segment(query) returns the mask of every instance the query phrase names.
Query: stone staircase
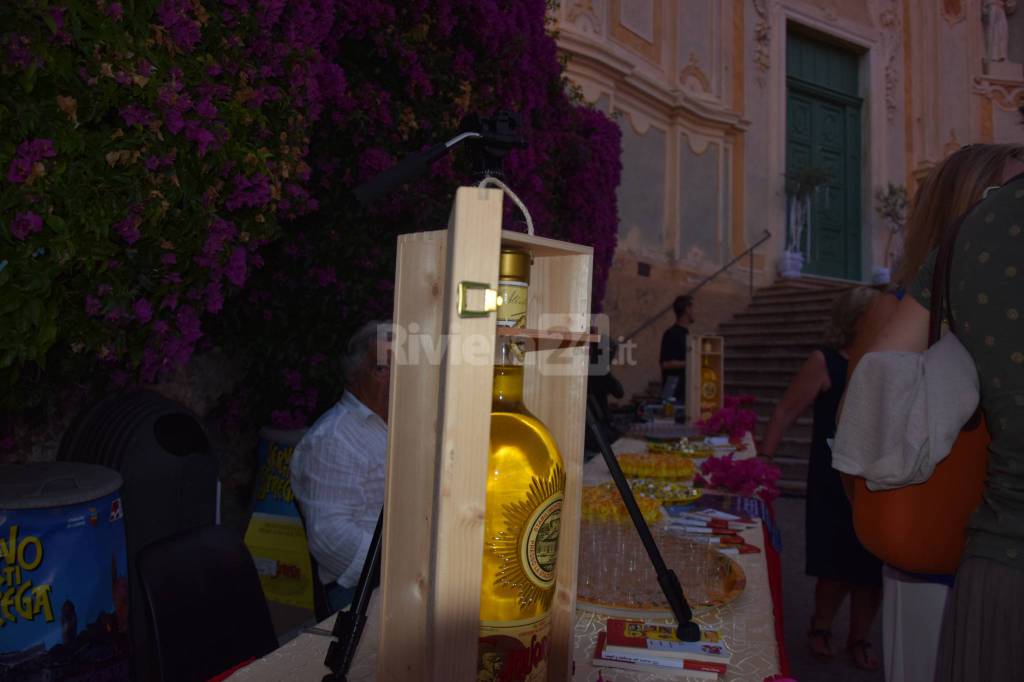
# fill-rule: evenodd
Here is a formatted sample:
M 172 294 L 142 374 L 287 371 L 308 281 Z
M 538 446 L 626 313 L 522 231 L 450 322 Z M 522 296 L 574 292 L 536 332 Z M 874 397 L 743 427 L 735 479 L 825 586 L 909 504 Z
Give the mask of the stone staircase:
M 755 395 L 754 408 L 758 415 L 758 438 L 763 433 L 775 406 L 795 374 L 811 352 L 819 343 L 830 316 L 831 307 L 836 298 L 853 284 L 849 282 L 808 277 L 793 280 L 781 280 L 770 286 L 756 291 L 751 304 L 731 320 L 721 324 L 719 333 L 725 338 L 725 391 L 727 395 Z M 808 454 L 811 440 L 812 416 L 809 410 L 785 434 L 774 461 L 782 470 L 780 488 L 784 494 L 805 495 Z

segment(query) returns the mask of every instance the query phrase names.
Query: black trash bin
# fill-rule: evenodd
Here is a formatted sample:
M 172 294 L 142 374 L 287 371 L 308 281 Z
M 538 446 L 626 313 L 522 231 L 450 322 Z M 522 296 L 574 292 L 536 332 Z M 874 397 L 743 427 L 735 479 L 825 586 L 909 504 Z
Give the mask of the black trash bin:
M 186 407 L 151 390 L 133 390 L 111 396 L 86 409 L 75 420 L 62 439 L 57 459 L 104 465 L 118 471 L 123 479 L 122 499 L 124 505 L 131 601 L 130 622 L 134 678 L 139 682 L 160 679 L 153 665 L 152 640 L 136 565 L 138 554 L 147 545 L 179 533 L 215 523 L 217 515 L 217 485 L 218 465 L 206 433 L 199 419 Z

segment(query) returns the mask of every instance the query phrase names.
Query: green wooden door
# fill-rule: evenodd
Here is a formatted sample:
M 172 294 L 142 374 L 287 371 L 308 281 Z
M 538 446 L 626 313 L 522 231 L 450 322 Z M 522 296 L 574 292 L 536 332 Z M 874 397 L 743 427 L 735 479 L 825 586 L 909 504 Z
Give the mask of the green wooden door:
M 787 122 L 786 171 L 788 177 L 794 177 L 800 170 L 812 167 L 827 170 L 831 177 L 830 181 L 816 192 L 812 200 L 811 228 L 805 236 L 801 247 L 808 259 L 804 267 L 804 273 L 857 280 L 861 280 L 860 179 L 861 175 L 860 130 L 861 100 L 858 96 L 857 55 L 835 46 L 819 42 L 796 33 L 787 35 Z

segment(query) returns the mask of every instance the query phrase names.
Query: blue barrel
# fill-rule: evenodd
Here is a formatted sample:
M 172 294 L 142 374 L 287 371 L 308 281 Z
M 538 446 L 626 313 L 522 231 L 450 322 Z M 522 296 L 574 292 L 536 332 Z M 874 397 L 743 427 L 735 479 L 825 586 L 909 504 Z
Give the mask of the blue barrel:
M 0 680 L 128 680 L 130 663 L 127 561 L 123 509 L 120 494 L 122 479 L 116 471 L 96 465 L 68 461 L 0 465 Z

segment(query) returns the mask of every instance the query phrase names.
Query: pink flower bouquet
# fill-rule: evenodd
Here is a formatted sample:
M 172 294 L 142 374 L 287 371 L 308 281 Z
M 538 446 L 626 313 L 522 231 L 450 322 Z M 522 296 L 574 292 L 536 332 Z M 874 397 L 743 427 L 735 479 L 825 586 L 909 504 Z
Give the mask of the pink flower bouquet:
M 722 488 L 732 493 L 745 496 L 758 496 L 767 503 L 771 503 L 780 493 L 776 483 L 780 476 L 780 468 L 759 458 L 752 458 L 737 460 L 731 454 L 723 457 L 712 457 L 702 463 L 699 474 L 695 477 L 695 484 L 710 488 Z
M 751 404 L 756 399 L 751 395 L 743 395 L 741 396 L 725 396 L 724 407 L 715 412 L 709 419 L 697 421 L 696 426 L 704 436 L 710 436 L 728 434 L 731 440 L 736 441 L 742 438 L 748 432 L 752 432 L 756 425 L 757 417 L 754 411 L 742 408 L 742 405 Z

